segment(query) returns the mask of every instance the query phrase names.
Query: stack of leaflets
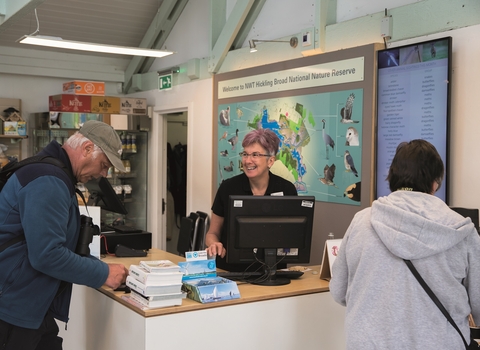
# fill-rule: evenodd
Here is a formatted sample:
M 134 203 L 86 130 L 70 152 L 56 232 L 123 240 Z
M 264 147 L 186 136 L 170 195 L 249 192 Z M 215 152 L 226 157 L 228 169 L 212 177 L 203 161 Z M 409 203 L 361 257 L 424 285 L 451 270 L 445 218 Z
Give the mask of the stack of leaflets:
M 210 277 L 208 278 L 200 278 L 188 280 L 183 282 L 185 289 L 189 292 L 188 296 L 189 298 L 201 303 L 208 303 L 241 298 L 236 282 L 220 277 Z
M 127 276 L 126 284 L 131 290 L 130 298 L 134 301 L 148 308 L 156 308 L 180 305 L 187 294 L 181 291 L 182 285 L 182 278 L 183 274 L 180 270 L 180 267 L 168 260 L 159 260 L 155 261 L 141 261 L 139 265 L 131 265 L 129 271 L 129 276 Z

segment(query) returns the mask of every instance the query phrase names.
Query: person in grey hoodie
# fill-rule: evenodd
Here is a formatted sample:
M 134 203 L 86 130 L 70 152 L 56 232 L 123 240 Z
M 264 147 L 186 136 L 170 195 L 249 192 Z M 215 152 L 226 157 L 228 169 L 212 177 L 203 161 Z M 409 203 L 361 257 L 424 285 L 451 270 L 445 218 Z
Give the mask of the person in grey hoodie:
M 346 232 L 333 265 L 330 292 L 335 301 L 346 307 L 345 329 L 347 349 L 390 349 L 466 349 L 462 338 L 430 298 L 402 259 L 410 260 L 451 316 L 468 342 L 470 341 L 469 314 L 480 322 L 480 238 L 472 222 L 453 211 L 440 199 L 433 195 L 441 185 L 444 173 L 444 165 L 434 146 L 423 140 L 415 140 L 399 145 L 391 165 L 387 179 L 392 193 L 373 202 L 371 207 L 357 213 Z

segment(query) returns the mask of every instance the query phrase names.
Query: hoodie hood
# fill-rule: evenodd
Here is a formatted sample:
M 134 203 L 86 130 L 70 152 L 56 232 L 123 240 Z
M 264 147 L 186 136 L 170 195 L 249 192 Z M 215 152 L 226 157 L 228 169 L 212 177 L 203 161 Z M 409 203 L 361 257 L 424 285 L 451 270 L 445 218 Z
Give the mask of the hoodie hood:
M 396 191 L 373 202 L 371 210 L 371 224 L 380 239 L 391 253 L 403 259 L 419 259 L 431 256 L 449 249 L 464 239 L 473 230 L 471 220 L 460 215 L 453 211 L 440 199 L 432 195 L 419 192 L 403 191 Z

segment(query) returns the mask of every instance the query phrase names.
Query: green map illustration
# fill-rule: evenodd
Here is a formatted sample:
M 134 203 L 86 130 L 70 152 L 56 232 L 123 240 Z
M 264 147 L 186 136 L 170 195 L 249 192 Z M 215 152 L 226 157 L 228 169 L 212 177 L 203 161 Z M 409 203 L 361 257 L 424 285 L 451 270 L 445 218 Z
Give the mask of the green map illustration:
M 360 205 L 361 175 L 361 158 L 363 95 L 362 89 L 242 102 L 218 105 L 218 135 L 217 152 L 218 166 L 217 172 L 218 185 L 224 180 L 241 173 L 242 164 L 239 154 L 243 149 L 241 144 L 244 136 L 253 129 L 268 128 L 275 132 L 280 139 L 280 148 L 272 172 L 289 180 L 296 185 L 298 195 L 314 195 L 317 201 L 322 201 L 356 205 Z

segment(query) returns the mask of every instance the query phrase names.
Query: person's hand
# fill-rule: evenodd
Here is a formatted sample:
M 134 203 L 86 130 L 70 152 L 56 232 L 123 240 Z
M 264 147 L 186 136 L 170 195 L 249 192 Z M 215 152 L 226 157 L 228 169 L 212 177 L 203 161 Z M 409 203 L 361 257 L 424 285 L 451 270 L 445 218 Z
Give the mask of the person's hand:
M 108 264 L 109 270 L 109 274 L 106 281 L 105 280 L 105 285 L 106 285 L 111 288 L 114 289 L 118 288 L 122 283 L 125 283 L 127 275 L 128 275 L 128 271 L 124 265 L 122 264 Z
M 225 257 L 226 253 L 226 251 L 221 242 L 215 242 L 211 244 L 210 245 L 206 250 L 209 257 L 210 256 L 214 256 L 218 255 L 223 258 Z

